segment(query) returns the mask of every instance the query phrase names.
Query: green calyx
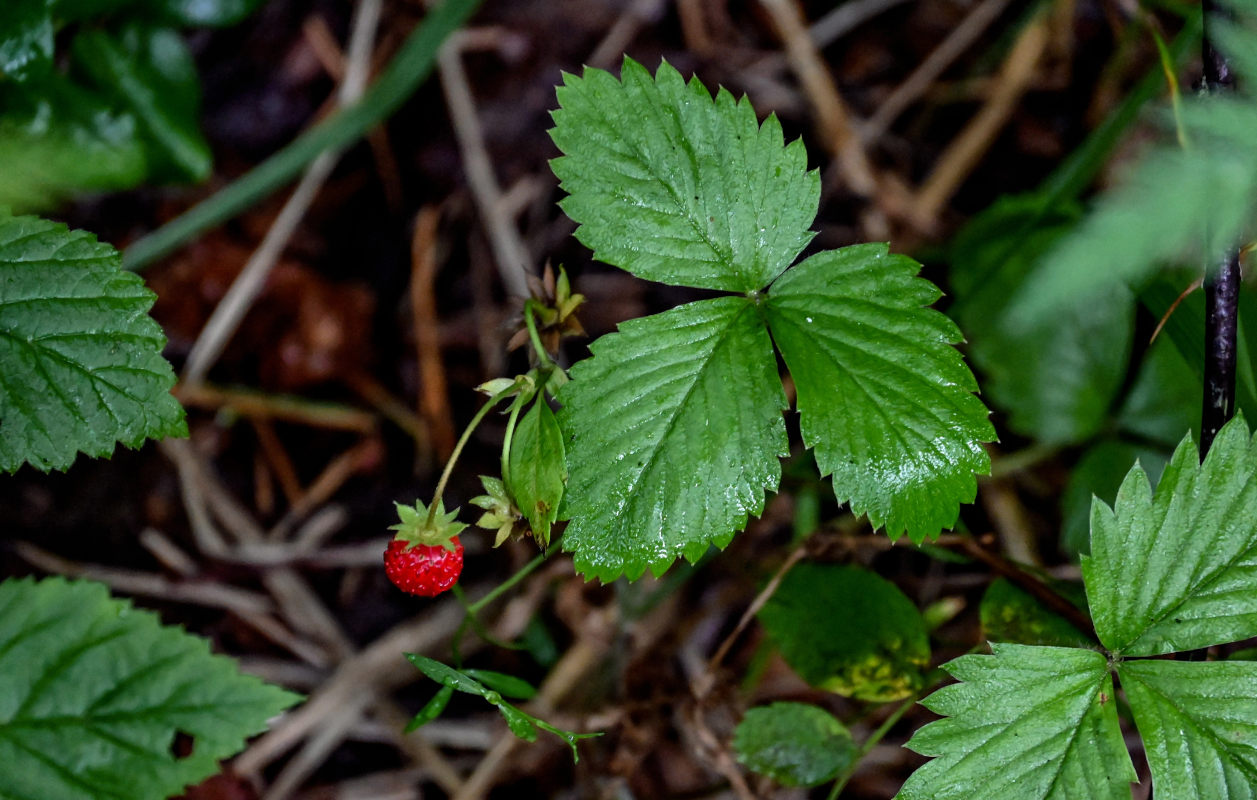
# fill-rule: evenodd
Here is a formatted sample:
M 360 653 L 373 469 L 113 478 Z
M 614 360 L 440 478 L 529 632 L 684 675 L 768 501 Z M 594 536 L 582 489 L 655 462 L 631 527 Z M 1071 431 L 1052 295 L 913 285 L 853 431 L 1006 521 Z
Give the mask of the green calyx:
M 395 503 L 400 522 L 388 528 L 396 532 L 395 539 L 409 542 L 410 546 L 423 545 L 432 547 L 439 546 L 449 551 L 456 550 L 452 539 L 468 526 L 457 520 L 458 509 L 448 512 L 444 510 L 442 501 L 437 501 L 434 509 L 429 509 L 420 499 L 412 506 Z
M 515 504 L 502 480 L 486 476 L 480 476 L 486 494 L 473 498 L 469 502 L 485 511 L 476 523 L 478 527 L 496 531 L 494 547 L 498 547 L 511 538 L 521 538 L 527 534 L 528 526 L 521 513 Z

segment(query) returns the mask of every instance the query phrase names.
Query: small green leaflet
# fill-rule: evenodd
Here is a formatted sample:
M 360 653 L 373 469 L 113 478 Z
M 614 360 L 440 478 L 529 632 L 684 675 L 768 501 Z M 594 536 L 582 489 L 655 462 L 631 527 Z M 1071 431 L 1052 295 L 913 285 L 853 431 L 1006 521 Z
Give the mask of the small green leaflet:
M 785 786 L 798 787 L 815 786 L 833 779 L 857 758 L 857 749 L 847 728 L 830 713 L 816 706 L 797 702 L 778 702 L 770 705 L 750 709 L 735 730 L 733 744 L 738 761 L 751 770 L 767 775 Z
M 30 800 L 163 800 L 219 771 L 219 761 L 241 750 L 247 737 L 263 731 L 268 719 L 301 699 L 296 695 L 239 673 L 233 660 L 211 654 L 206 641 L 174 627 L 163 627 L 153 613 L 134 609 L 129 602 L 111 599 L 103 584 L 52 580 L 13 579 L 0 584 L 0 765 L 0 797 Z M 178 759 L 170 751 L 178 733 L 192 738 L 192 753 Z
M 923 617 L 913 603 L 892 583 L 867 570 L 856 567 L 804 563 L 791 569 L 758 617 L 788 664 L 808 683 L 848 697 L 874 702 L 885 702 L 910 696 L 922 687 L 922 673 L 930 658 L 929 638 Z
M 995 440 L 972 376 L 954 347 L 960 332 L 943 315 L 923 307 L 939 297 L 937 288 L 915 277 L 920 265 L 877 244 L 816 255 L 786 270 L 810 239 L 820 186 L 799 141 L 784 146 L 780 126 L 772 116 L 759 125 L 748 102 L 721 90 L 714 99 L 695 78 L 687 83 L 665 62 L 653 78 L 640 64 L 626 58 L 621 81 L 599 69 L 564 77 L 551 135 L 564 155 L 551 163 L 569 196 L 562 203 L 597 258 L 645 278 L 743 294 L 698 302 L 630 323 L 592 345 L 593 358 L 577 365 L 559 396 L 570 480 L 559 517 L 571 521 L 562 541 L 583 574 L 604 580 L 665 570 L 679 555 L 693 561 L 713 545 L 722 547 L 763 507 L 765 492 L 776 489 L 787 444 L 774 339 L 799 389 L 803 431 L 824 473 L 833 473 L 836 496 L 895 536 L 906 532 L 917 543 L 955 522 L 960 503 L 973 500 L 976 474 L 990 470 L 983 442 Z
M 1098 499 L 1093 506 L 1091 556 L 1083 562 L 1084 581 L 1098 636 L 1108 653 L 1084 649 L 995 644 L 993 656 L 963 656 L 945 667 L 963 683 L 943 688 L 923 703 L 948 718 L 922 728 L 908 745 L 919 753 L 940 757 L 916 772 L 904 787 L 901 798 L 1130 798 L 1124 780 L 1133 778 L 1113 714 L 1111 672 L 1116 672 L 1145 745 L 1158 798 L 1257 798 L 1257 663 L 1237 661 L 1203 663 L 1123 659 L 1132 656 L 1153 656 L 1245 639 L 1257 634 L 1257 448 L 1241 415 L 1222 428 L 1203 465 L 1190 435 L 1181 442 L 1153 493 L 1139 464 L 1131 469 L 1111 510 Z
M 769 337 L 753 303 L 742 297 L 731 296 L 696 302 L 650 317 L 624 322 L 619 331 L 592 344 L 593 357 L 573 366 L 570 381 L 560 391 L 560 425 L 567 435 L 569 481 L 564 516 L 572 520 L 561 539 L 565 550 L 573 551 L 578 571 L 608 582 L 623 573 L 635 580 L 648 568 L 659 575 L 681 554 L 693 563 L 713 544 L 724 547 L 750 515 L 762 512 L 765 492 L 777 486 L 788 441 L 782 412 L 786 404 Z
M 965 655 L 948 663 L 944 668 L 961 682 L 942 688 L 922 703 L 930 710 L 948 717 L 919 729 L 906 746 L 916 752 L 937 758 L 914 772 L 896 797 L 902 800 L 1034 800 L 1038 798 L 1104 800 L 1128 800 L 1136 776 L 1120 732 L 1112 682 L 1104 655 L 1090 650 L 993 643 L 993 655 Z
M 769 326 L 796 383 L 803 438 L 814 451 L 822 474 L 832 474 L 835 494 L 894 538 L 907 531 L 915 544 L 955 524 L 959 502 L 972 502 L 976 492 L 975 474 L 989 472 L 990 458 L 981 443 L 996 439 L 985 408 L 974 394 L 978 386 L 958 351 L 950 345 L 961 340 L 960 332 L 946 316 L 925 307 L 941 294 L 931 283 L 915 277 L 920 265 L 906 256 L 890 254 L 885 244 L 864 244 L 821 253 L 794 267 L 772 285 L 766 309 Z
M 405 657 L 427 677 L 442 684 L 443 688 L 411 722 L 406 731 L 414 730 L 438 716 L 447 704 L 450 695 L 454 690 L 479 696 L 498 709 L 513 734 L 526 741 L 535 742 L 539 729 L 552 733 L 565 741 L 571 749 L 574 762 L 579 762 L 577 742 L 582 739 L 598 737 L 602 733 L 575 733 L 557 728 L 520 710 L 503 699 L 503 694 L 525 698 L 531 697 L 534 690 L 525 682 L 515 677 L 494 672 L 473 670 L 459 671 L 433 659 L 407 652 Z M 484 683 L 488 683 L 497 688 L 488 688 Z
M 551 527 L 557 516 L 567 477 L 563 435 L 543 391 L 538 391 L 531 407 L 518 422 L 511 441 L 506 477 L 510 495 L 528 522 L 538 545 L 544 549 L 549 546 Z
M 1118 676 L 1129 700 L 1152 772 L 1155 797 L 1162 798 L 1227 798 L 1231 800 L 1251 800 L 1257 796 L 1257 662 L 1221 662 L 1199 663 L 1145 660 L 1121 663 L 1118 668 Z
M 146 315 L 155 298 L 136 274 L 121 271 L 119 253 L 91 235 L 33 217 L 13 217 L 0 208 L 0 470 L 13 472 L 25 461 L 42 470 L 67 468 L 79 450 L 91 456 L 109 456 L 118 440 L 133 449 L 149 438 L 188 435 L 182 410 L 170 392 L 176 378 L 161 354 L 166 341 L 159 326 Z
M 806 154 L 800 140 L 785 147 L 780 123 L 771 115 L 761 127 L 749 102 L 720 89 L 714 103 L 706 88 L 694 77 L 687 84 L 673 67 L 663 62 L 654 79 L 642 65 L 625 57 L 620 81 L 604 70 L 586 68 L 583 78 L 565 73 L 551 136 L 564 155 L 550 163 L 568 197 L 559 204 L 580 226 L 575 235 L 603 261 L 647 279 L 681 285 L 746 293 L 760 290 L 788 267 L 814 235 L 809 229 L 817 211 L 820 191 L 819 174 L 806 170 Z
M 1123 482 L 1112 510 L 1100 502 L 1092 506 L 1091 556 L 1083 559 L 1083 572 L 1098 636 L 1107 649 L 1123 656 L 1151 656 L 1242 640 L 1257 634 L 1257 450 L 1241 414 L 1221 430 L 1202 466 L 1190 435 L 1178 446 L 1153 494 L 1142 468 L 1136 465 Z

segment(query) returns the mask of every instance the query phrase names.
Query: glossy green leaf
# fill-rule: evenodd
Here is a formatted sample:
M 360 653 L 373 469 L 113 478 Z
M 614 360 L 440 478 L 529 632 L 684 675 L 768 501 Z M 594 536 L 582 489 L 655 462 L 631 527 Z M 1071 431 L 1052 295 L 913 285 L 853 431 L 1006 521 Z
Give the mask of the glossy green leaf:
M 1118 675 L 1134 716 L 1151 767 L 1155 797 L 1162 798 L 1227 798 L 1231 800 L 1251 800 L 1257 796 L 1257 664 L 1246 662 L 1191 663 L 1159 660 L 1146 660 L 1119 663 Z
M 1047 443 L 1070 443 L 1087 439 L 1105 424 L 1114 398 L 1121 387 L 1133 338 L 1134 298 L 1124 286 L 1110 287 L 1103 297 L 1087 304 L 1075 304 L 1030 325 L 1008 315 L 1009 300 L 1032 275 L 1041 256 L 1077 223 L 1078 212 L 1069 206 L 1046 214 L 1037 195 L 1004 198 L 979 215 L 958 234 L 951 248 L 951 281 L 956 300 L 950 312 L 959 323 L 969 342 L 968 353 L 975 367 L 984 375 L 983 392 L 993 405 L 1007 412 L 1009 429 Z
M 947 718 L 923 726 L 906 745 L 917 753 L 935 758 L 910 776 L 897 798 L 909 800 L 1130 800 L 1130 783 L 1137 779 L 1119 729 L 1114 691 L 1105 656 L 1090 650 L 993 643 L 993 655 L 965 655 L 943 667 L 961 682 L 934 692 L 922 705 Z
M 454 691 L 452 687 L 443 685 L 439 691 L 434 695 L 406 726 L 404 732 L 409 733 L 438 718 L 444 711 L 453 695 Z
M 563 549 L 573 552 L 577 569 L 585 575 L 607 581 L 624 574 L 634 580 L 648 568 L 660 575 L 679 555 L 695 562 L 712 544 L 723 548 L 750 517 L 763 511 L 765 491 L 777 488 L 781 469 L 779 458 L 788 452 L 783 410 L 786 402 L 769 337 L 755 303 L 743 297 L 732 296 L 694 302 L 651 317 L 624 322 L 617 333 L 602 337 L 591 346 L 592 357 L 572 367 L 571 380 L 560 392 L 560 426 L 566 435 L 569 479 L 562 516 L 571 520 L 562 538 Z
M 960 504 L 974 500 L 977 475 L 989 472 L 990 459 L 982 444 L 996 439 L 985 407 L 974 394 L 978 385 L 954 345 L 961 335 L 949 318 L 926 307 L 940 296 L 937 287 L 915 276 L 920 265 L 906 256 L 890 254 L 885 244 L 865 244 L 817 254 L 789 271 L 773 284 L 765 307 L 770 329 L 796 384 L 803 439 L 814 450 L 821 474 L 832 474 L 835 496 L 895 538 L 906 531 L 916 544 L 955 524 Z
M 733 747 L 738 761 L 752 771 L 769 776 L 785 786 L 798 787 L 815 786 L 828 781 L 850 766 L 857 756 L 857 749 L 847 728 L 830 713 L 814 705 L 792 702 L 778 702 L 748 710 L 734 732 Z
M 175 627 L 163 627 L 154 613 L 134 609 L 129 602 L 111 599 L 103 584 L 53 580 L 12 579 L 0 584 L 0 765 L 0 797 L 36 800 L 163 800 L 219 771 L 219 761 L 241 750 L 247 737 L 263 731 L 268 719 L 299 700 L 298 696 L 239 673 L 233 660 L 211 654 L 207 642 Z M 171 753 L 177 735 L 191 738 L 191 752 L 182 758 Z
M 583 739 L 597 737 L 602 733 L 576 733 L 558 728 L 517 708 L 504 700 L 501 694 L 508 693 L 505 688 L 500 691 L 487 687 L 470 674 L 476 672 L 481 677 L 489 676 L 490 681 L 509 687 L 510 692 L 521 694 L 528 684 L 512 676 L 483 671 L 460 671 L 433 659 L 411 653 L 404 653 L 405 657 L 419 670 L 431 679 L 440 683 L 448 690 L 467 693 L 479 696 L 498 709 L 513 734 L 526 741 L 533 742 L 537 737 L 537 728 L 558 736 L 570 746 L 574 761 L 578 761 L 577 743 Z M 419 720 L 428 709 L 424 708 L 411 724 L 409 731 L 425 723 Z M 429 706 L 438 701 L 441 696 L 439 692 Z M 439 700 L 442 710 L 448 699 Z
M 567 477 L 563 436 L 556 418 L 543 392 L 538 392 L 530 408 L 518 421 L 511 443 L 508 462 L 507 484 L 511 495 L 520 511 L 527 520 L 539 545 L 544 549 L 549 545 L 551 527 L 557 516 Z
M 187 435 L 182 409 L 170 394 L 175 378 L 169 364 L 161 357 L 166 337 L 147 313 L 155 298 L 137 275 L 121 271 L 117 252 L 91 235 L 33 217 L 16 217 L 0 212 L 0 470 L 13 472 L 25 461 L 42 470 L 67 468 L 80 450 L 91 456 L 109 456 L 118 441 L 134 449 L 150 438 Z
M 114 34 L 98 29 L 85 30 L 74 38 L 72 48 L 76 63 L 97 88 L 135 116 L 150 150 L 150 177 L 159 180 L 201 180 L 209 175 L 212 157 L 199 129 L 199 82 L 194 63 L 180 35 L 172 29 L 133 24 Z
M 1245 639 L 1257 632 L 1257 483 L 1257 447 L 1250 438 L 1244 418 L 1240 414 L 1220 431 L 1203 465 L 1199 463 L 1196 446 L 1190 435 L 1179 445 L 1153 493 L 1142 467 L 1133 467 L 1120 488 L 1113 509 L 1099 502 L 1093 505 L 1091 555 L 1081 563 L 1098 636 L 1107 649 L 1122 656 L 1149 656 L 1200 648 Z
M 38 72 L 46 70 L 51 62 L 53 51 L 53 26 L 47 0 L 5 0 L 0 5 L 0 80 L 23 80 Z
M 534 697 L 537 692 L 536 688 L 524 680 L 508 674 L 488 670 L 476 669 L 465 669 L 464 674 L 478 681 L 487 687 L 507 697 L 526 701 Z
M 1085 451 L 1071 470 L 1060 502 L 1062 521 L 1061 545 L 1072 558 L 1090 552 L 1090 528 L 1093 497 L 1111 505 L 1114 501 L 1124 476 L 1138 460 L 1147 474 L 1157 480 L 1169 458 L 1169 452 L 1110 439 L 1097 442 Z
M 1092 644 L 1091 640 L 1061 616 L 1049 610 L 1033 597 L 1006 579 L 997 577 L 984 593 L 980 606 L 980 617 L 984 638 L 989 642 L 1011 642 L 1021 644 L 1066 647 L 1085 647 Z
M 621 80 L 602 70 L 587 67 L 582 77 L 565 74 L 551 136 L 563 155 L 551 164 L 568 196 L 559 205 L 580 225 L 575 234 L 599 259 L 644 278 L 680 285 L 747 293 L 760 290 L 789 265 L 813 236 L 808 229 L 817 214 L 820 176 L 806 168 L 806 154 L 800 140 L 784 147 L 781 126 L 773 115 L 760 125 L 750 104 L 720 89 L 715 100 L 696 78 L 688 83 L 665 61 L 653 79 L 643 66 L 626 57 Z
M 758 617 L 787 662 L 808 683 L 842 695 L 880 703 L 909 696 L 922 687 L 922 670 L 929 664 L 930 650 L 927 629 L 918 608 L 892 583 L 862 568 L 835 565 L 801 564 L 791 569 Z
M 77 86 L 56 72 L 19 84 L 0 82 L 0 105 L 5 111 L 0 117 L 0 173 L 6 177 L 0 184 L 0 206 L 8 206 L 20 213 L 50 209 L 75 193 L 122 190 L 142 182 L 147 170 L 147 156 L 133 116 L 118 112 L 99 94 Z

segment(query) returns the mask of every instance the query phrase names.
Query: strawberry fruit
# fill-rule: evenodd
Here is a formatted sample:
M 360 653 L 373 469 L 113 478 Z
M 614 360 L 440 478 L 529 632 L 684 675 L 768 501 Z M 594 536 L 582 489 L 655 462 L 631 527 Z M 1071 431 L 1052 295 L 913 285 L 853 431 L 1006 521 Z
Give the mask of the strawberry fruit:
M 397 533 L 383 554 L 387 577 L 402 591 L 418 596 L 433 597 L 451 588 L 460 576 L 464 561 L 464 548 L 457 535 L 467 526 L 457 521 L 457 510 L 446 513 L 440 501 L 432 512 L 420 500 L 413 507 L 395 503 L 401 522 L 389 528 Z
M 448 550 L 444 547 L 410 543 L 397 538 L 390 542 L 384 556 L 386 575 L 399 589 L 410 594 L 427 597 L 433 597 L 451 588 L 456 582 L 462 571 L 464 560 L 464 547 L 455 536 L 449 543 L 455 546 L 453 550 Z

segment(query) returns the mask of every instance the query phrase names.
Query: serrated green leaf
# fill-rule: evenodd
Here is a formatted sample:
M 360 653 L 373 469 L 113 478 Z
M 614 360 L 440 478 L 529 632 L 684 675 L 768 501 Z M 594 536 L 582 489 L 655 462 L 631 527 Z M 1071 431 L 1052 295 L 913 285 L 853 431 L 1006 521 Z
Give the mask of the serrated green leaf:
M 1086 647 L 1093 642 L 1061 616 L 1047 609 L 1040 602 L 1005 578 L 996 578 L 984 593 L 980 606 L 980 614 L 983 636 L 987 641 L 1010 642 L 1021 644 L 1066 647 Z
M 13 472 L 25 461 L 42 470 L 67 468 L 79 450 L 91 456 L 108 456 L 119 441 L 134 449 L 150 437 L 187 436 L 183 412 L 169 392 L 176 379 L 161 354 L 166 340 L 158 325 L 146 314 L 155 298 L 136 274 L 121 271 L 119 253 L 89 234 L 33 217 L 14 217 L 0 209 L 0 470 Z
M 1118 665 L 1118 675 L 1131 707 L 1151 767 L 1155 797 L 1162 798 L 1227 798 L 1231 800 L 1251 800 L 1257 796 L 1257 664 L 1241 662 L 1192 663 L 1154 660 L 1124 662 Z
M 143 135 L 150 146 L 150 177 L 159 180 L 201 180 L 208 176 L 212 161 L 208 146 L 199 130 L 200 85 L 193 60 L 180 35 L 172 29 L 131 23 L 115 35 L 99 29 L 84 30 L 73 39 L 72 50 L 76 62 L 85 75 L 120 107 L 129 110 L 138 121 Z
M 135 119 L 129 114 L 118 112 L 98 94 L 76 85 L 56 72 L 19 84 L 0 82 L 0 105 L 5 111 L 0 117 L 0 172 L 6 179 L 0 182 L 0 206 L 9 206 L 18 211 L 39 211 L 53 207 L 75 193 L 120 190 L 134 186 L 144 179 L 147 168 L 145 149 L 138 136 Z
M 53 26 L 47 0 L 5 0 L 0 6 L 0 79 L 22 80 L 34 73 L 47 68 L 51 61 L 53 50 Z
M 892 583 L 862 568 L 835 565 L 801 564 L 791 569 L 758 617 L 788 663 L 808 683 L 842 695 L 880 703 L 909 696 L 921 688 L 923 669 L 929 664 L 930 652 L 927 628 L 918 608 Z
M 1086 450 L 1070 472 L 1070 476 L 1060 502 L 1062 521 L 1061 543 L 1064 550 L 1073 557 L 1090 552 L 1090 528 L 1093 497 L 1112 505 L 1121 485 L 1123 477 L 1138 460 L 1148 474 L 1158 480 L 1170 453 L 1117 440 L 1101 440 Z
M 0 796 L 30 800 L 161 800 L 219 771 L 218 761 L 240 751 L 247 737 L 264 730 L 267 719 L 299 700 L 298 696 L 239 673 L 233 660 L 211 654 L 206 641 L 173 627 L 163 627 L 154 614 L 132 608 L 129 602 L 111 599 L 104 585 L 53 578 L 41 581 L 26 579 L 0 582 L 0 765 Z M 191 737 L 192 753 L 177 759 L 171 751 L 177 733 Z
M 786 786 L 797 787 L 815 786 L 830 780 L 849 766 L 857 757 L 857 749 L 847 728 L 830 713 L 814 705 L 792 702 L 778 702 L 748 710 L 734 732 L 733 747 L 739 762 L 755 772 L 766 775 Z
M 735 296 L 699 301 L 654 316 L 625 322 L 617 333 L 602 337 L 590 347 L 594 356 L 572 367 L 570 382 L 560 391 L 560 426 L 567 437 L 569 483 L 561 516 L 571 520 L 561 541 L 582 574 L 608 581 L 623 574 L 634 580 L 648 568 L 660 575 L 679 555 L 695 562 L 712 545 L 724 547 L 751 516 L 762 512 L 765 490 L 776 489 L 788 443 L 782 411 L 786 404 L 770 339 L 753 301 Z
M 885 244 L 864 244 L 816 254 L 789 271 L 773 284 L 765 307 L 770 329 L 795 382 L 804 441 L 814 449 L 821 474 L 832 474 L 836 497 L 896 538 L 906 531 L 916 544 L 955 524 L 961 503 L 974 500 L 977 475 L 989 472 L 990 458 L 982 444 L 996 439 L 986 409 L 974 393 L 978 385 L 953 344 L 961 339 L 957 327 L 941 313 L 925 307 L 941 294 L 931 283 L 915 277 L 920 265 L 906 256 L 890 254 Z
M 969 342 L 968 352 L 973 364 L 984 375 L 983 392 L 993 405 L 1006 411 L 1010 430 L 1050 443 L 1071 443 L 1087 439 L 1103 426 L 1123 379 L 1133 337 L 1134 299 L 1125 286 L 1109 287 L 1104 297 L 1088 303 L 1072 305 L 1030 325 L 1008 315 L 1009 300 L 1032 275 L 1042 254 L 1075 226 L 1079 213 L 1070 205 L 1046 213 L 1039 195 L 1005 197 L 979 215 L 958 234 L 951 247 L 951 280 L 956 299 L 951 311 Z
M 1119 729 L 1114 692 L 1105 655 L 1089 650 L 993 643 L 993 655 L 964 655 L 943 667 L 962 683 L 944 687 L 922 702 L 930 710 L 947 717 L 919 729 L 906 747 L 935 759 L 914 772 L 896 798 L 904 800 L 1128 800 L 1136 776 Z
M 781 126 L 772 115 L 760 126 L 749 102 L 720 89 L 715 100 L 695 78 L 687 84 L 673 67 L 663 62 L 653 79 L 643 66 L 626 57 L 621 80 L 602 70 L 586 67 L 582 78 L 565 73 L 551 136 L 564 155 L 550 163 L 568 196 L 559 204 L 580 226 L 574 235 L 595 252 L 595 257 L 644 278 L 679 285 L 747 293 L 760 290 L 787 267 L 814 236 L 809 230 L 819 203 L 819 175 L 806 169 L 806 154 L 800 140 L 784 147 Z
M 510 493 L 520 511 L 528 521 L 538 544 L 544 549 L 549 546 L 551 527 L 557 516 L 567 477 L 563 436 L 556 418 L 543 392 L 538 392 L 532 406 L 518 421 L 510 446 L 508 479 Z
M 1091 556 L 1081 562 L 1089 600 L 1100 641 L 1117 656 L 1149 656 L 1201 648 L 1251 637 L 1257 626 L 1257 492 L 1257 447 L 1251 440 L 1242 414 L 1221 429 L 1203 465 L 1198 462 L 1197 448 L 1190 435 L 1179 445 L 1153 493 L 1142 467 L 1132 467 L 1119 490 L 1113 510 L 1099 501 L 1092 506 Z

